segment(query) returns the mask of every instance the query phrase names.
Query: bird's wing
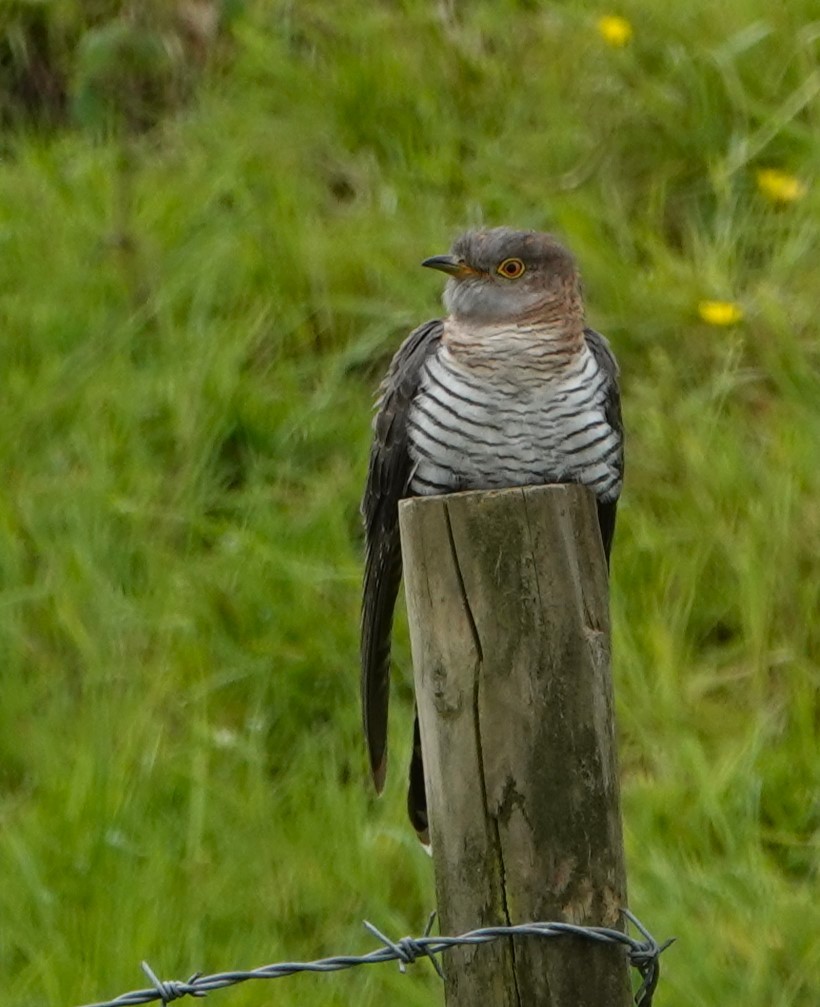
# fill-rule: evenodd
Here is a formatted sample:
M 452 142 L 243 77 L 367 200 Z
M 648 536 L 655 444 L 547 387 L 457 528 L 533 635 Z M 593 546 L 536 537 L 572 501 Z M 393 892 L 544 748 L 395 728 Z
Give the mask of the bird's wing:
M 373 779 L 378 793 L 382 790 L 386 773 L 390 651 L 393 614 L 402 571 L 398 518 L 398 503 L 407 493 L 412 473 L 412 462 L 408 448 L 408 412 L 420 383 L 424 362 L 440 343 L 443 329 L 443 322 L 435 319 L 413 330 L 395 354 L 381 387 L 373 425 L 374 437 L 371 449 L 368 474 L 361 508 L 365 525 L 366 550 L 361 623 L 361 692 L 364 729 Z
M 610 426 L 619 434 L 619 448 L 617 458 L 617 466 L 622 477 L 624 468 L 623 435 L 623 426 L 619 385 L 619 369 L 607 339 L 596 331 L 587 328 L 584 333 L 586 342 L 606 380 L 605 389 L 605 417 Z M 617 507 L 617 498 L 607 501 L 598 500 L 598 517 L 608 566 L 615 526 Z

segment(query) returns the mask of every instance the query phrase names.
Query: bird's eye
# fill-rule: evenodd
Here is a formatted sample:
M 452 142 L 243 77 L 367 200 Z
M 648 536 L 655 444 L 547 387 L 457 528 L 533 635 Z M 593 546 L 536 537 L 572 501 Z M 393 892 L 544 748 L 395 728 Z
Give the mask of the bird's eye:
M 499 275 L 509 279 L 514 279 L 519 277 L 524 273 L 525 269 L 524 263 L 519 258 L 507 258 L 498 265 L 497 270 Z

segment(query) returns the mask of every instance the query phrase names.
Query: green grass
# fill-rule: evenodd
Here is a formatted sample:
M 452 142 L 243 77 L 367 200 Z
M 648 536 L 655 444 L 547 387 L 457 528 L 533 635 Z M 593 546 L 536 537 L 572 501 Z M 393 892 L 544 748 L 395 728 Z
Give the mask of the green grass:
M 596 32 L 596 5 L 477 2 L 444 20 L 435 2 L 360 3 L 251 3 L 232 24 L 233 45 L 205 79 L 198 100 L 136 144 L 125 183 L 116 149 L 69 130 L 49 138 L 7 134 L 0 171 L 0 329 L 3 346 L 0 530 L 0 978 L 8 1007 L 70 1007 L 142 986 L 141 958 L 168 977 L 371 948 L 359 922 L 365 916 L 393 935 L 419 931 L 434 900 L 431 867 L 405 823 L 402 805 L 410 703 L 408 646 L 400 626 L 392 769 L 384 801 L 369 794 L 357 707 L 357 626 L 361 548 L 357 504 L 366 465 L 371 397 L 383 367 L 408 327 L 436 313 L 440 282 L 416 267 L 468 224 L 501 222 L 558 230 L 576 251 L 585 275 L 591 323 L 609 335 L 621 360 L 630 456 L 611 585 L 631 905 L 659 936 L 674 935 L 657 1001 L 666 1007 L 807 1007 L 815 1001 L 820 952 L 817 888 L 818 785 L 817 687 L 820 656 L 820 366 L 817 331 L 820 92 L 817 26 L 810 0 L 622 4 L 635 29 L 629 47 L 609 49 Z M 223 1005 L 439 1004 L 442 997 L 429 967 L 402 977 L 388 965 L 329 977 L 307 976 L 212 994 Z M 809 184 L 803 199 L 775 207 L 756 190 L 759 167 L 781 167 Z M 737 301 L 745 319 L 734 328 L 709 327 L 697 317 L 700 299 Z M 124 183 L 132 187 L 132 249 L 112 240 Z

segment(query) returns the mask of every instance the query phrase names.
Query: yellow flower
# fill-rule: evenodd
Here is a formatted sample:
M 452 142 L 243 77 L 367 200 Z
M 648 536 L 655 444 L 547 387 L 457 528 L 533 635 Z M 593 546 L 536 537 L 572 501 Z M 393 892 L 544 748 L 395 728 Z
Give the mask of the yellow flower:
M 624 17 L 617 15 L 605 15 L 600 17 L 597 23 L 599 33 L 607 45 L 618 48 L 625 46 L 632 39 L 633 31 L 631 23 Z
M 705 300 L 698 303 L 698 312 L 701 319 L 709 325 L 718 326 L 730 326 L 742 321 L 743 315 L 742 309 L 736 302 Z
M 772 202 L 783 204 L 793 202 L 803 197 L 806 193 L 807 189 L 806 185 L 795 176 L 776 168 L 767 168 L 757 170 L 757 184 L 759 192 Z

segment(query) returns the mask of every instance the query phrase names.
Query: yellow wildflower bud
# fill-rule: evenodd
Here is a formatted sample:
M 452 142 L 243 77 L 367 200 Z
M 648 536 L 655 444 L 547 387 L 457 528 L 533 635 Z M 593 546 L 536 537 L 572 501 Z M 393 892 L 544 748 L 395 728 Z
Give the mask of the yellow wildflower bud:
M 633 30 L 631 23 L 624 17 L 617 15 L 605 15 L 599 18 L 597 25 L 599 33 L 607 45 L 618 48 L 627 45 L 632 38 Z
M 757 170 L 757 186 L 762 195 L 774 203 L 784 204 L 798 200 L 806 194 L 806 185 L 793 175 L 779 169 L 771 168 Z
M 718 326 L 731 326 L 741 321 L 743 317 L 743 311 L 736 302 L 704 300 L 698 303 L 698 313 L 701 319 L 709 325 Z

